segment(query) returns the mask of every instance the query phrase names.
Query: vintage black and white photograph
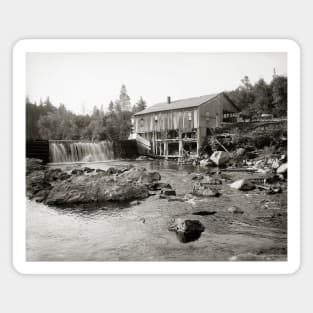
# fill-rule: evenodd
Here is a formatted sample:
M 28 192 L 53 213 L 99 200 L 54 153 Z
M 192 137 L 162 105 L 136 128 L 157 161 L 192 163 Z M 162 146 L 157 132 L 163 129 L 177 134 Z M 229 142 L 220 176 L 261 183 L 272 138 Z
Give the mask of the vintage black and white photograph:
M 287 200 L 288 170 L 288 136 L 287 127 L 288 83 L 287 52 L 91 52 L 27 52 L 26 57 L 26 78 L 25 99 L 26 193 L 25 256 L 27 262 L 144 261 L 224 261 L 235 263 L 242 261 L 283 262 L 288 260 L 288 204 Z

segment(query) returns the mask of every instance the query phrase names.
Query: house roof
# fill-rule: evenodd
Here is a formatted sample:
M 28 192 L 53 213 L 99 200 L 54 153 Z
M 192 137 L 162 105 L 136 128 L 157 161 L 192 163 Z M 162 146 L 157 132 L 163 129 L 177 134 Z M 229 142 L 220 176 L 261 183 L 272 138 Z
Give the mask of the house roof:
M 134 115 L 136 116 L 150 113 L 164 111 L 180 109 L 188 108 L 197 107 L 206 102 L 213 99 L 214 98 L 220 94 L 218 92 L 217 94 L 205 95 L 203 96 L 184 99 L 173 101 L 170 103 L 165 102 L 156 104 L 146 108 L 146 109 L 135 114 Z

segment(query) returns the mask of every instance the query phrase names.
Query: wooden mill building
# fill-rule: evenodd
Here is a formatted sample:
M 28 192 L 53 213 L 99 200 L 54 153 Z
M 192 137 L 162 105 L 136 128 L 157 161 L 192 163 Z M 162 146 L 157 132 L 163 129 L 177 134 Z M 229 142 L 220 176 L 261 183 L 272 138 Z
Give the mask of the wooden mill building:
M 198 156 L 201 146 L 207 141 L 207 137 L 210 133 L 210 129 L 220 127 L 226 123 L 232 123 L 237 121 L 239 110 L 225 93 L 214 94 L 191 98 L 173 101 L 168 97 L 167 102 L 153 105 L 133 115 L 133 126 L 134 134 L 139 142 L 144 143 L 151 154 L 167 157 L 181 157 L 186 154 L 191 155 Z

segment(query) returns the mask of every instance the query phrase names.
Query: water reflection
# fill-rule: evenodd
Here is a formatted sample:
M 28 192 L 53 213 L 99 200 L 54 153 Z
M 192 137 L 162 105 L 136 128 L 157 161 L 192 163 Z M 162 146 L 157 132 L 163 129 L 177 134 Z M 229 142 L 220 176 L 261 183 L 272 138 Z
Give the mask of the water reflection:
M 67 205 L 65 206 L 51 207 L 51 209 L 55 210 L 58 214 L 71 215 L 80 217 L 86 219 L 91 219 L 104 217 L 108 216 L 112 217 L 116 217 L 120 216 L 124 213 L 126 209 L 130 208 L 132 205 L 128 202 L 121 202 L 117 203 L 111 202 L 106 202 L 104 203 L 78 204 L 72 204 L 71 206 Z

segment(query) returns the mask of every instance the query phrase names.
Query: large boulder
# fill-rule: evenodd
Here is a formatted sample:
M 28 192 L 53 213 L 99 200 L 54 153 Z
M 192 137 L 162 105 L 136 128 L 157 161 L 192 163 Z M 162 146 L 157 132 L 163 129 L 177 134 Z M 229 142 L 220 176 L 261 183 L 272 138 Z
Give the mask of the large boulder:
M 184 220 L 179 218 L 175 220 L 169 225 L 169 231 L 173 231 L 176 233 L 177 237 L 182 243 L 186 243 L 192 241 L 194 241 L 200 238 L 201 234 L 205 229 L 205 228 L 201 222 L 197 220 Z
M 234 189 L 246 191 L 251 190 L 255 188 L 255 184 L 250 181 L 251 180 L 245 179 L 241 179 L 236 181 L 231 184 L 230 185 L 231 188 L 236 188 Z
M 32 167 L 32 171 L 29 170 L 26 180 L 27 196 L 32 199 L 51 205 L 62 205 L 81 204 L 112 201 L 128 201 L 147 198 L 149 195 L 148 187 L 152 184 L 160 184 L 152 187 L 157 189 L 167 187 L 171 185 L 160 183 L 161 175 L 157 172 L 149 172 L 142 168 L 127 168 L 119 169 L 112 167 L 105 171 L 95 171 L 88 168 L 83 169 L 79 168 L 73 169 L 71 175 L 59 168 L 55 168 L 38 166 L 36 161 L 35 166 Z M 33 170 L 36 168 L 40 170 Z
M 146 186 L 142 184 L 132 183 L 131 184 L 122 180 L 116 180 L 99 173 L 94 175 L 89 175 L 73 176 L 71 180 L 62 181 L 51 189 L 45 201 L 46 204 L 53 205 L 78 204 L 112 201 L 129 201 L 137 199 L 143 199 L 149 196 L 148 190 Z
M 220 166 L 224 165 L 229 161 L 230 157 L 229 153 L 224 151 L 215 151 L 210 157 L 210 159 L 215 165 Z

